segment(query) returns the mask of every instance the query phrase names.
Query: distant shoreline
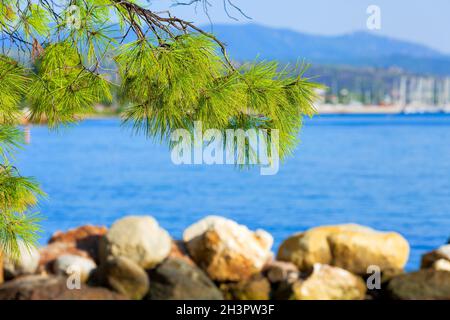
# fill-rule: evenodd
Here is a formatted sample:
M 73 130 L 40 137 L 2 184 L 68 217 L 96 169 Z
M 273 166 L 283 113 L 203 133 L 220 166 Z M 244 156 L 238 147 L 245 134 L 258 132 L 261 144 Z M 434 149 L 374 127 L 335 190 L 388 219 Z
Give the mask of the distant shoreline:
M 421 108 L 415 107 L 405 107 L 396 105 L 388 106 L 370 105 L 372 106 L 356 105 L 339 105 L 324 104 L 318 105 L 316 107 L 318 114 L 323 115 L 379 115 L 420 114 L 439 114 L 443 113 L 446 114 L 450 112 L 450 110 L 442 108 L 434 107 L 425 107 Z
M 395 115 L 441 115 L 439 114 L 450 115 L 450 108 L 426 107 L 422 108 L 410 107 L 404 107 L 395 105 L 391 106 L 385 106 L 373 105 L 369 106 L 361 105 L 321 104 L 316 106 L 317 114 L 322 116 L 331 115 L 341 116 L 350 115 Z M 108 112 L 96 112 L 79 117 L 79 120 L 99 120 L 120 119 L 121 117 L 120 113 Z M 19 121 L 23 126 L 29 124 L 25 116 Z M 44 124 L 45 120 L 41 123 Z

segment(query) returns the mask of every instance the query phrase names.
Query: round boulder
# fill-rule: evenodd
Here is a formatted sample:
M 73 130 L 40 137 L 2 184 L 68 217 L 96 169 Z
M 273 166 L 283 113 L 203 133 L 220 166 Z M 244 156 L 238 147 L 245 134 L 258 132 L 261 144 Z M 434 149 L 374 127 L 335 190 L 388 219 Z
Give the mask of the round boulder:
M 260 230 L 253 232 L 246 227 L 226 218 L 214 216 L 210 216 L 192 225 L 184 231 L 183 239 L 192 258 L 202 269 L 206 271 L 210 278 L 217 281 L 242 281 L 261 271 L 266 263 L 272 258 L 271 248 L 273 243 L 273 239 L 271 235 L 264 231 Z
M 379 232 L 364 226 L 350 224 L 351 225 L 325 226 L 311 229 L 305 232 L 297 234 L 289 238 L 282 243 L 278 252 L 278 259 L 280 260 L 294 263 L 302 271 L 310 271 L 316 263 L 325 264 L 336 266 L 357 274 L 366 274 L 369 266 L 375 266 L 379 267 L 381 271 L 402 270 L 407 262 L 409 255 L 409 244 L 402 236 L 396 233 L 389 233 Z
M 145 297 L 149 290 L 149 279 L 147 273 L 138 265 L 128 258 L 122 257 L 111 257 L 106 263 L 104 267 L 104 272 L 108 285 L 116 291 L 130 298 L 130 299 L 139 300 Z
M 103 264 L 110 257 L 117 257 L 122 256 L 131 260 L 144 269 L 151 269 L 163 261 L 169 254 L 171 250 L 172 242 L 171 238 L 167 232 L 161 228 L 154 218 L 147 216 L 129 216 L 119 220 L 114 223 L 100 242 L 100 257 Z
M 190 264 L 183 259 L 177 258 L 168 258 L 155 269 L 151 270 L 149 273 L 151 283 L 149 295 L 149 298 L 153 300 L 222 300 L 223 297 L 221 292 L 202 270 Z
M 313 228 L 304 232 L 295 234 L 284 241 L 279 248 L 277 258 L 282 261 L 292 262 L 302 271 L 310 271 L 316 263 L 327 264 L 331 264 L 332 254 L 328 241 L 328 237 L 332 234 L 347 231 L 367 231 L 370 229 L 357 225 L 349 224 L 347 225 L 324 226 Z

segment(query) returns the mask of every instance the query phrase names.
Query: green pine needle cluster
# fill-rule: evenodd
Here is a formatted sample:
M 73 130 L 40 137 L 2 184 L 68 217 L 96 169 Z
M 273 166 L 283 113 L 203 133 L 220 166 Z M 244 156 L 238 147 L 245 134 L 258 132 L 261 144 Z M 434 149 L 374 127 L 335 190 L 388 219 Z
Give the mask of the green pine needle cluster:
M 109 84 L 103 77 L 88 70 L 83 66 L 79 52 L 68 41 L 49 45 L 45 50 L 42 56 L 36 63 L 36 71 L 32 76 L 32 82 L 27 95 L 28 100 L 31 112 L 29 120 L 38 122 L 44 120 L 51 126 L 73 122 L 77 120 L 76 115 L 88 113 L 92 111 L 95 103 L 104 100 L 111 100 L 111 96 Z
M 23 95 L 26 90 L 29 81 L 24 68 L 19 63 L 8 57 L 0 55 L 0 124 L 10 124 L 16 122 L 21 115 L 20 110 L 18 107 L 22 100 Z
M 163 45 L 155 45 L 153 41 L 139 40 L 122 47 L 116 59 L 121 77 L 121 91 L 125 102 L 129 105 L 124 114 L 125 122 L 132 123 L 135 129 L 145 132 L 148 136 L 167 141 L 173 130 L 182 128 L 193 131 L 195 121 L 201 121 L 204 129 L 212 128 L 222 130 L 234 127 L 239 128 L 256 128 L 267 129 L 270 134 L 270 129 L 278 129 L 280 133 L 280 148 L 279 153 L 282 158 L 290 154 L 298 143 L 298 136 L 304 115 L 310 116 L 315 113 L 313 103 L 316 97 L 316 89 L 320 86 L 303 77 L 305 66 L 297 66 L 291 69 L 286 68 L 281 70 L 277 62 L 261 62 L 242 66 L 236 70 L 230 70 L 219 57 L 214 42 L 202 35 L 189 35 L 180 37 Z
M 37 223 L 40 219 L 39 215 L 27 211 L 36 205 L 39 197 L 44 195 L 37 184 L 33 179 L 21 177 L 15 168 L 11 166 L 3 165 L 0 168 L 0 249 L 9 255 L 14 257 L 18 252 L 18 243 L 19 239 L 23 240 L 26 245 L 33 245 L 37 243 L 39 228 Z
M 37 240 L 39 228 L 37 223 L 39 220 L 37 213 L 29 213 L 37 204 L 38 199 L 44 195 L 37 183 L 34 179 L 21 176 L 16 168 L 11 163 L 12 156 L 17 148 L 20 148 L 23 138 L 23 133 L 20 129 L 7 125 L 0 125 L 0 250 L 13 257 L 18 253 L 18 243 L 19 239 L 23 240 L 27 245 L 34 245 Z
M 270 141 L 273 130 L 279 130 L 279 154 L 282 159 L 292 153 L 297 144 L 303 116 L 312 116 L 315 112 L 313 105 L 319 85 L 303 76 L 307 66 L 281 67 L 277 62 L 257 62 L 237 66 L 232 63 L 222 43 L 212 35 L 202 31 L 190 23 L 168 15 L 163 17 L 132 1 L 122 0 L 72 0 L 65 4 L 54 1 L 30 0 L 4 0 L 0 5 L 0 36 L 9 42 L 0 55 L 0 248 L 9 253 L 17 252 L 17 240 L 22 239 L 30 245 L 35 241 L 38 228 L 36 215 L 30 214 L 43 194 L 33 179 L 22 177 L 12 164 L 14 152 L 22 145 L 23 132 L 15 127 L 24 118 L 32 122 L 46 122 L 51 128 L 76 122 L 92 110 L 95 105 L 112 99 L 112 92 L 119 96 L 124 107 L 123 120 L 134 128 L 173 147 L 169 138 L 174 129 L 187 129 L 194 135 L 194 123 L 201 121 L 204 129 L 266 129 Z M 74 5 L 79 7 L 77 28 L 69 17 L 73 12 L 67 9 Z M 118 17 L 118 29 L 110 23 L 111 16 Z M 243 154 L 240 150 L 238 157 L 251 157 L 249 148 Z M 230 147 L 230 141 L 224 141 L 224 148 Z
M 37 222 L 39 218 L 36 214 L 30 214 L 29 210 L 36 206 L 38 198 L 44 194 L 33 179 L 20 176 L 18 170 L 11 164 L 15 151 L 22 146 L 24 134 L 20 129 L 14 126 L 22 115 L 19 106 L 23 98 L 29 82 L 25 68 L 11 58 L 4 56 L 0 56 L 0 250 L 13 257 L 18 253 L 18 240 L 22 239 L 29 246 L 35 244 L 38 236 L 38 227 Z

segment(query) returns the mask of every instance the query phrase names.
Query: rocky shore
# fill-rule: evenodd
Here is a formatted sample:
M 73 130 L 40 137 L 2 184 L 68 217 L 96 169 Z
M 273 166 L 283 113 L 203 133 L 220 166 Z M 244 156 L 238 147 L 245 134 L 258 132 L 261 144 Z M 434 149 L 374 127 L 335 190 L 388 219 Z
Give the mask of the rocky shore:
M 29 300 L 52 299 L 64 300 L 83 299 L 115 300 L 134 299 L 164 300 L 168 299 L 187 300 L 281 300 L 285 299 L 298 300 L 429 299 L 450 300 L 450 244 L 423 255 L 421 270 L 407 274 L 403 270 L 409 256 L 409 243 L 400 235 L 393 232 L 381 232 L 359 225 L 320 226 L 294 235 L 283 241 L 277 253 L 272 252 L 273 237 L 263 230 L 250 231 L 247 227 L 225 218 L 213 216 L 204 218 L 185 229 L 182 240 L 174 240 L 151 216 L 127 216 L 113 223 L 110 228 L 87 225 L 53 235 L 46 246 L 38 249 L 30 249 L 21 244 L 21 258 L 14 260 L 4 256 L 0 258 L 0 299 Z

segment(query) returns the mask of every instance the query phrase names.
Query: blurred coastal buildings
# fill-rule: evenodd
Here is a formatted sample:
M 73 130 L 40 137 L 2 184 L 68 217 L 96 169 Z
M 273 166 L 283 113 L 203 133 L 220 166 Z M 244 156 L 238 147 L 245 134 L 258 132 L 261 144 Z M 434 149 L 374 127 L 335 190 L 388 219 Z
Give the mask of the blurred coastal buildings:
M 331 109 L 334 105 L 340 108 L 351 107 L 384 107 L 384 109 L 401 110 L 408 112 L 417 112 L 450 111 L 450 77 L 429 75 L 417 75 L 409 74 L 397 69 L 353 68 L 317 67 L 312 72 L 319 74 L 318 81 L 326 85 L 327 89 L 319 91 L 320 98 L 319 107 Z
M 425 106 L 450 107 L 450 77 L 443 78 L 425 77 L 412 77 L 402 76 L 392 91 L 392 98 L 395 103 L 404 106 Z

